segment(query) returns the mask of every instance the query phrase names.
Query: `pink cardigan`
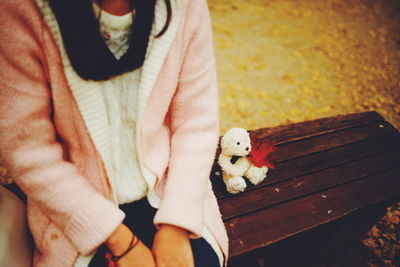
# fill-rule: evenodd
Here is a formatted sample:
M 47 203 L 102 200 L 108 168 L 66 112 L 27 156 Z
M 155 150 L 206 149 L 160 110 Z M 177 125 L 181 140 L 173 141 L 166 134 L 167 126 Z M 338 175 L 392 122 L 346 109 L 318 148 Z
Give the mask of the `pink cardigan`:
M 108 199 L 109 193 L 102 160 L 89 133 L 65 76 L 58 47 L 33 0 L 3 0 L 0 12 L 0 115 L 0 157 L 17 183 L 28 196 L 28 223 L 36 244 L 34 266 L 71 266 L 80 252 L 85 255 L 90 253 L 105 240 L 123 220 L 125 214 Z M 161 205 L 155 217 L 155 224 L 167 223 L 185 228 L 197 235 L 201 235 L 204 226 L 208 227 L 227 258 L 228 252 L 228 239 L 215 196 L 212 191 L 209 176 L 218 141 L 219 131 L 218 97 L 210 20 L 206 0 L 181 0 L 182 16 L 176 35 L 168 52 L 144 108 L 142 123 L 138 125 L 142 134 L 141 147 L 145 166 L 157 177 L 155 188 L 161 199 Z

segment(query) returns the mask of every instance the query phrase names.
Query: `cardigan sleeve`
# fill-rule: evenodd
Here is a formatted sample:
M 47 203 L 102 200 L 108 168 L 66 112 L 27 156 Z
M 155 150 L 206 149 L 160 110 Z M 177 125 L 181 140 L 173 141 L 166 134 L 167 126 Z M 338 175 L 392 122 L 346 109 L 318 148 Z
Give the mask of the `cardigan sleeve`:
M 170 106 L 171 134 L 171 151 L 167 177 L 162 200 L 154 221 L 155 225 L 164 224 L 172 224 L 184 228 L 200 237 L 203 229 L 203 214 L 206 189 L 210 182 L 209 178 L 219 138 L 219 116 L 218 93 L 210 16 L 206 0 L 192 1 L 185 17 L 186 36 L 184 36 L 188 41 L 185 51 L 177 89 Z
M 36 203 L 49 219 L 59 227 L 79 252 L 84 255 L 88 254 L 107 239 L 122 221 L 125 215 L 120 209 L 90 185 L 86 178 L 81 175 L 75 165 L 63 159 L 63 149 L 56 139 L 56 133 L 52 120 L 51 93 L 46 75 L 46 61 L 43 54 L 42 43 L 43 23 L 32 1 L 6 0 L 0 10 L 0 35 L 2 39 L 0 47 L 0 155 L 2 162 L 28 197 L 28 201 Z

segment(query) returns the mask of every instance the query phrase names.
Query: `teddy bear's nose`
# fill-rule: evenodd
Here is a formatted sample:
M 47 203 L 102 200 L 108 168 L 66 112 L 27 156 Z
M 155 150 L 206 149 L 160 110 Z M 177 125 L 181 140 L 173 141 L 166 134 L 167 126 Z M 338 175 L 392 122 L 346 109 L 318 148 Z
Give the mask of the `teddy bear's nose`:
M 249 147 L 246 147 L 246 151 L 250 150 L 249 149 Z

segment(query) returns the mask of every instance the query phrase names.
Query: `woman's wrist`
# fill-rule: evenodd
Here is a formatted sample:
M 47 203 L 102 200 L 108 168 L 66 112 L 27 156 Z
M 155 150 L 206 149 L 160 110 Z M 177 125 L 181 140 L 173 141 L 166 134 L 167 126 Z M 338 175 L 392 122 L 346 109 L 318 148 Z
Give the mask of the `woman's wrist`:
M 152 249 L 156 262 L 156 266 L 194 266 L 193 260 L 193 256 L 190 243 L 188 230 L 174 225 L 164 224 L 158 226 L 158 231 L 155 236 Z
M 139 242 L 139 241 L 138 237 L 132 234 L 132 238 L 129 245 L 122 254 L 118 255 L 115 255 L 109 248 L 107 253 L 106 251 L 105 258 L 107 259 L 108 265 L 109 266 L 118 266 L 118 261 L 123 257 L 129 253 Z
M 108 248 L 113 254 L 118 254 L 118 255 L 122 253 L 126 250 L 130 243 L 133 237 L 132 236 L 134 235 L 130 229 L 125 225 L 124 224 L 120 224 L 117 228 L 105 242 L 105 244 Z

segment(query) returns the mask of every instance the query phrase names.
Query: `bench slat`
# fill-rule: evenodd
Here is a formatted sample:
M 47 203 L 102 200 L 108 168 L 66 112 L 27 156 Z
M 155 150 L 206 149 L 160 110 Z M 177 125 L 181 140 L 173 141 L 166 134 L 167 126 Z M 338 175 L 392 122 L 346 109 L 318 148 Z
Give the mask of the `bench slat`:
M 396 129 L 390 125 L 382 123 L 370 124 L 368 128 L 361 127 L 362 131 L 358 128 L 354 128 L 341 132 L 298 141 L 278 148 L 276 155 L 278 159 L 275 170 L 271 169 L 268 174 L 268 178 L 261 183 L 257 188 L 293 177 L 304 175 L 307 173 L 318 171 L 324 168 L 328 168 L 333 166 L 385 151 L 384 149 L 390 149 L 394 146 L 399 143 L 400 137 Z M 227 192 L 221 176 L 212 175 L 212 180 L 215 193 L 218 199 L 231 196 Z M 304 150 L 306 154 L 296 158 L 296 151 Z M 214 173 L 217 171 L 221 172 L 217 162 L 216 162 L 213 169 Z M 246 190 L 250 191 L 255 188 L 250 185 Z M 383 129 L 378 125 L 384 125 Z
M 224 220 L 226 221 L 235 217 L 239 217 L 257 210 L 270 207 L 305 195 L 337 186 L 355 180 L 364 178 L 369 175 L 384 172 L 394 168 L 399 167 L 400 150 L 393 151 L 373 156 L 350 162 L 334 168 L 329 168 L 307 175 L 298 177 L 268 186 L 265 186 L 253 191 L 248 191 L 231 198 L 226 198 L 218 201 Z M 398 136 L 396 147 L 400 149 L 400 139 Z
M 352 212 L 362 207 L 374 204 L 399 194 L 400 180 L 400 167 L 387 172 L 375 175 L 324 191 L 312 194 L 296 200 L 287 202 L 280 205 L 265 209 L 237 218 L 225 222 L 230 240 L 230 252 L 232 258 L 258 248 L 274 243 L 285 238 L 325 223 L 332 221 Z M 326 198 L 322 198 L 322 194 L 326 196 Z
M 258 129 L 253 131 L 258 137 L 262 138 L 266 136 L 271 138 L 279 143 L 293 141 L 323 134 L 367 124 L 386 121 L 380 114 L 374 111 L 357 113 L 342 115 L 326 118 L 317 119 L 299 123 L 295 123 L 274 127 Z
M 279 162 L 296 158 L 310 154 L 346 145 L 376 137 L 391 133 L 398 132 L 395 128 L 386 122 L 379 122 L 377 123 L 367 124 L 339 131 L 304 139 L 298 140 L 295 142 L 287 143 L 277 146 L 279 150 L 278 158 Z

